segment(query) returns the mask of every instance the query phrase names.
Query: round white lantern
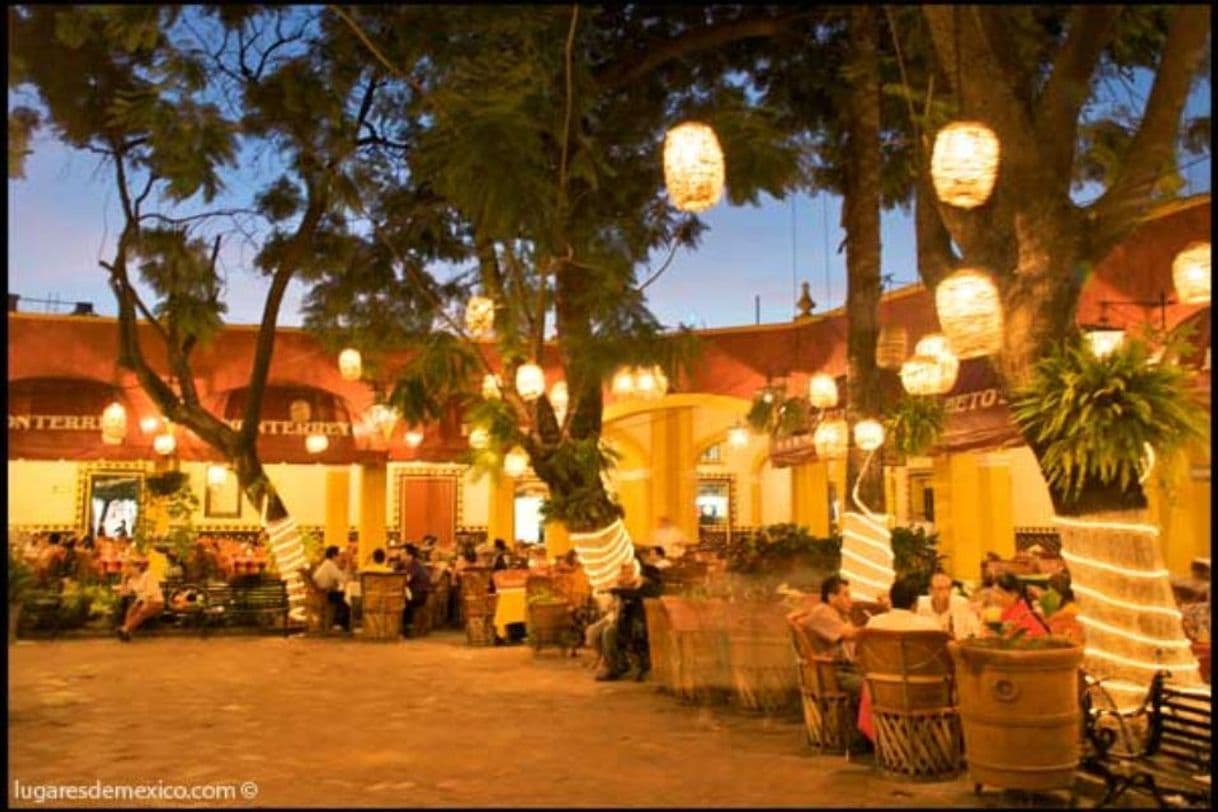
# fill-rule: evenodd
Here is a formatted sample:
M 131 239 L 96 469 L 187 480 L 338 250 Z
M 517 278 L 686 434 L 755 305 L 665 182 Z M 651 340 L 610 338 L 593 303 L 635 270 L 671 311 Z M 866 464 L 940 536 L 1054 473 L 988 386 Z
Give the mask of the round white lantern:
M 101 417 L 101 431 L 103 444 L 116 445 L 121 443 L 125 437 L 127 428 L 127 415 L 126 410 L 120 402 L 114 401 L 103 410 Z
M 468 301 L 465 313 L 465 323 L 467 331 L 475 337 L 481 337 L 489 334 L 493 330 L 494 322 L 494 303 L 492 299 L 480 296 L 472 296 Z
M 527 471 L 529 459 L 526 452 L 519 447 L 515 447 L 505 455 L 503 462 L 503 470 L 509 476 L 517 478 L 523 475 Z
M 821 422 L 814 433 L 813 438 L 814 447 L 818 457 L 825 460 L 840 459 L 846 456 L 848 448 L 848 426 L 844 420 L 831 420 Z
M 484 376 L 481 388 L 481 394 L 484 399 L 489 400 L 498 400 L 501 396 L 501 392 L 500 388 L 501 380 L 498 375 L 488 373 Z
M 876 364 L 879 368 L 897 370 L 907 357 L 908 349 L 908 334 L 903 326 L 888 324 L 880 327 L 876 348 Z
M 568 387 L 565 381 L 558 381 L 552 386 L 549 394 L 549 398 L 551 405 L 556 413 L 560 412 L 565 413 L 569 404 L 569 396 Z
M 611 390 L 614 395 L 618 397 L 629 397 L 633 395 L 635 391 L 635 378 L 633 368 L 622 368 L 617 371 L 613 377 L 611 384 Z
M 515 385 L 517 391 L 523 399 L 530 402 L 536 400 L 545 390 L 545 380 L 543 371 L 539 365 L 531 363 L 520 365 L 516 370 Z
M 424 431 L 419 428 L 409 428 L 404 434 L 404 439 L 407 445 L 411 448 L 417 448 L 422 442 L 424 438 Z
M 899 372 L 903 387 L 909 393 L 915 395 L 932 395 L 945 393 L 953 387 L 958 369 L 958 362 L 948 363 L 941 357 L 916 354 L 903 364 Z
M 712 128 L 697 122 L 685 122 L 673 128 L 666 134 L 663 153 L 664 178 L 670 200 L 677 209 L 689 212 L 700 212 L 710 208 L 719 202 L 723 192 L 725 177 L 724 157 L 718 140 Z
M 914 355 L 923 355 L 937 358 L 954 354 L 947 338 L 941 333 L 931 333 L 924 336 L 915 344 Z
M 1203 304 L 1211 302 L 1211 244 L 1207 242 L 1195 242 L 1190 244 L 1175 257 L 1172 267 L 1174 284 L 1179 301 L 1184 304 Z
M 832 408 L 837 405 L 839 397 L 838 389 L 835 379 L 827 373 L 815 373 L 809 381 L 809 400 L 812 406 L 822 409 Z
M 305 445 L 307 452 L 311 454 L 319 454 L 323 452 L 327 449 L 329 444 L 327 435 L 322 434 L 311 434 L 306 437 Z
M 979 270 L 966 268 L 953 272 L 938 285 L 935 292 L 936 309 L 939 321 L 957 358 L 964 359 L 995 354 L 1001 349 L 1003 326 L 1002 307 L 997 287 L 989 275 Z
M 1098 326 L 1084 332 L 1084 339 L 1089 350 L 1096 358 L 1104 358 L 1121 347 L 1123 343 L 1124 333 L 1122 329 L 1103 326 Z
M 478 426 L 471 429 L 468 439 L 470 447 L 476 450 L 481 450 L 485 449 L 489 446 L 490 438 L 489 432 L 485 427 Z
M 936 136 L 932 153 L 931 172 L 934 188 L 940 200 L 951 205 L 963 208 L 974 208 L 986 202 L 994 187 L 1000 159 L 1000 143 L 995 133 L 986 125 L 977 121 L 960 121 L 949 124 L 940 130 Z
M 883 445 L 885 432 L 883 426 L 877 420 L 867 419 L 857 422 L 853 429 L 854 444 L 864 451 L 872 451 Z
M 143 433 L 150 434 L 156 431 L 161 426 L 161 419 L 153 415 L 144 417 L 140 421 L 140 428 Z
M 362 360 L 360 352 L 353 348 L 346 348 L 339 353 L 338 363 L 341 377 L 345 380 L 352 381 L 357 380 L 361 377 L 362 369 Z
M 749 433 L 747 428 L 738 422 L 727 431 L 727 439 L 730 446 L 737 448 L 742 448 L 748 445 L 749 439 Z
M 153 448 L 156 453 L 165 456 L 172 454 L 176 448 L 176 437 L 170 432 L 166 431 L 156 436 L 153 442 Z
M 226 466 L 214 464 L 207 467 L 207 481 L 210 486 L 218 487 L 224 485 L 228 477 L 228 470 Z

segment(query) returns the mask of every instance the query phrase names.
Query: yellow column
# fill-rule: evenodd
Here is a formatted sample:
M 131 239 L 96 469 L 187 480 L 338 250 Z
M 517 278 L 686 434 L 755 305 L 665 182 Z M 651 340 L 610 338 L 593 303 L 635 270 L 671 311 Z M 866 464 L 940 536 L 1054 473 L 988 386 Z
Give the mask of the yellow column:
M 825 537 L 829 535 L 830 527 L 830 519 L 828 497 L 829 471 L 826 462 L 804 462 L 791 468 L 792 502 L 792 521 L 799 525 L 806 526 L 813 537 Z
M 348 467 L 335 469 L 328 469 L 326 473 L 326 501 L 325 542 L 326 546 L 336 545 L 342 550 L 346 549 L 349 525 L 350 475 Z
M 1151 521 L 1159 526 L 1166 566 L 1175 576 L 1188 574 L 1193 557 L 1209 557 L 1210 503 L 1210 483 L 1206 481 L 1193 482 L 1189 455 L 1180 453 L 1167 457 L 1160 457 L 1146 489 Z
M 972 581 L 979 579 L 980 541 L 975 541 L 982 533 L 981 514 L 988 506 L 982 506 L 977 453 L 961 453 L 934 458 L 934 471 L 935 526 L 939 534 L 939 551 L 948 556 L 946 567 L 953 576 Z
M 359 537 L 359 556 L 361 565 L 371 560 L 372 551 L 386 546 L 387 533 L 386 528 L 387 466 L 384 462 L 360 464 L 360 483 L 359 496 L 360 504 Z
M 693 442 L 693 410 L 688 407 L 655 410 L 651 414 L 652 456 L 651 469 L 651 488 L 653 516 L 657 521 L 660 516 L 668 516 L 692 542 L 698 539 L 697 513 L 695 504 L 696 488 L 696 473 Z
M 501 537 L 511 546 L 515 539 L 514 514 L 514 503 L 516 487 L 516 479 L 502 473 L 497 479 L 492 478 L 490 490 L 490 503 L 488 513 L 488 542 Z
M 1003 455 L 995 453 L 983 455 L 978 468 L 980 496 L 973 510 L 978 511 L 981 531 L 972 542 L 966 539 L 957 543 L 957 557 L 964 572 L 980 572 L 980 563 L 986 551 L 993 551 L 1003 558 L 1012 558 L 1015 552 L 1011 464 Z
M 544 527 L 545 542 L 547 558 L 551 560 L 566 553 L 573 546 L 570 540 L 569 533 L 564 523 L 555 521 L 546 523 Z
M 620 472 L 616 482 L 618 500 L 624 511 L 624 523 L 627 530 L 635 544 L 644 544 L 651 538 L 655 524 L 651 510 L 648 482 L 650 475 L 647 470 L 629 469 Z

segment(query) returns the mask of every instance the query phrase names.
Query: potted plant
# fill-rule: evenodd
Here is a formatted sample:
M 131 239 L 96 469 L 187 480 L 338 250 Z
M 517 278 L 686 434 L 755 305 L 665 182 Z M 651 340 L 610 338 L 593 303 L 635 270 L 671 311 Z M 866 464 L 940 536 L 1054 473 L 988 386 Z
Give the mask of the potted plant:
M 932 575 L 938 570 L 945 556 L 938 553 L 936 547 L 939 536 L 935 533 L 927 534 L 923 528 L 896 527 L 891 530 L 891 545 L 894 555 L 893 568 L 898 577 L 911 579 L 919 594 L 928 594 Z
M 16 641 L 18 625 L 23 605 L 27 596 L 34 586 L 34 575 L 32 570 L 22 558 L 13 554 L 11 546 L 8 553 L 8 601 L 9 615 L 8 638 L 10 644 Z

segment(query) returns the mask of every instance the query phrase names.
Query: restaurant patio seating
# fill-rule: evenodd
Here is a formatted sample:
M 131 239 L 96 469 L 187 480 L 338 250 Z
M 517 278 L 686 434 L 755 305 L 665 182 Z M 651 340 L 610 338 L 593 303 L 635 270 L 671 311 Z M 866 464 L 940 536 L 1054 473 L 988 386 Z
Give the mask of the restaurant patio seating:
M 574 651 L 580 640 L 575 624 L 574 609 L 565 595 L 560 592 L 558 583 L 553 576 L 531 574 L 525 579 L 526 621 L 529 642 L 536 655 L 546 645 Z
M 799 676 L 800 693 L 808 743 L 823 753 L 842 753 L 849 757 L 856 710 L 849 694 L 839 686 L 832 656 L 818 654 L 807 633 L 800 625 L 788 622 Z
M 857 658 L 871 697 L 871 712 L 876 735 L 875 746 L 876 763 L 884 772 L 907 779 L 944 780 L 956 776 L 964 766 L 962 729 L 954 697 L 952 664 L 946 647 L 951 637 L 944 631 L 906 631 L 863 629 L 857 643 Z
M 409 577 L 404 573 L 362 573 L 360 577 L 363 602 L 363 634 L 367 639 L 380 640 L 396 640 L 401 630 L 402 614 L 405 604 L 405 592 Z
M 335 615 L 334 607 L 330 602 L 325 591 L 318 588 L 312 578 L 311 574 L 307 569 L 301 568 L 297 572 L 306 589 L 305 608 L 307 631 L 311 633 L 329 634 L 334 623 Z

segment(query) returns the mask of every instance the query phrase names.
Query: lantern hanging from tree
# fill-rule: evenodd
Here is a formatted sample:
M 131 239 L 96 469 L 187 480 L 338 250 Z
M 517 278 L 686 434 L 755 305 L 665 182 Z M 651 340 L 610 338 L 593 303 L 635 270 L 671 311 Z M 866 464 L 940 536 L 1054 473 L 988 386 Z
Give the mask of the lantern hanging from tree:
M 857 422 L 853 429 L 854 444 L 864 451 L 872 451 L 880 447 L 884 441 L 884 428 L 878 421 L 871 419 L 867 419 Z
M 1211 244 L 1207 242 L 1195 242 L 1190 244 L 1175 257 L 1172 267 L 1174 284 L 1179 301 L 1184 304 L 1203 304 L 1211 302 Z
M 532 402 L 542 395 L 545 390 L 545 380 L 543 371 L 539 365 L 531 363 L 527 363 L 518 367 L 516 371 L 515 383 L 517 391 L 525 401 Z
M 899 325 L 888 324 L 880 327 L 876 349 L 876 365 L 883 369 L 898 370 L 908 355 L 908 335 L 906 329 Z
M 488 373 L 484 376 L 481 388 L 481 394 L 484 399 L 489 400 L 496 400 L 501 398 L 501 378 L 497 375 Z
M 105 408 L 101 416 L 101 431 L 103 444 L 116 445 L 121 444 L 126 435 L 127 425 L 127 415 L 126 410 L 120 402 L 114 401 Z
M 489 446 L 490 438 L 489 432 L 485 427 L 477 426 L 470 431 L 468 439 L 470 447 L 476 450 L 481 450 L 485 449 Z
M 814 447 L 819 458 L 829 460 L 844 458 L 847 454 L 849 433 L 847 423 L 843 420 L 828 420 L 820 423 L 814 433 L 813 440 Z
M 223 465 L 214 464 L 207 467 L 207 482 L 209 486 L 216 487 L 223 486 L 227 480 L 228 476 L 228 471 L 227 467 Z
M 165 431 L 154 438 L 153 445 L 154 451 L 158 454 L 165 456 L 171 455 L 176 450 L 176 439 L 174 435 L 171 431 Z
M 614 374 L 611 385 L 611 390 L 614 395 L 618 397 L 629 397 L 633 395 L 635 391 L 635 382 L 633 368 L 625 367 L 620 369 Z
M 930 394 L 940 394 L 951 390 L 956 382 L 959 369 L 959 359 L 953 351 L 951 344 L 943 334 L 933 333 L 925 336 L 919 340 L 915 348 L 915 356 L 924 356 L 935 359 L 940 368 L 935 386 L 940 388 Z
M 724 157 L 715 133 L 709 126 L 696 122 L 685 122 L 671 129 L 665 137 L 663 156 L 664 177 L 669 197 L 675 207 L 683 211 L 696 213 L 710 208 L 719 202 L 723 192 L 725 175 Z
M 156 431 L 161 426 L 161 419 L 153 414 L 140 419 L 140 428 L 143 433 L 150 434 Z
M 739 420 L 727 431 L 727 439 L 730 446 L 737 448 L 742 448 L 747 446 L 749 441 L 749 433 L 747 428 Z
M 809 400 L 812 406 L 822 409 L 832 408 L 837 405 L 839 397 L 838 387 L 833 377 L 826 373 L 821 372 L 813 375 L 809 382 Z
M 486 336 L 492 332 L 494 324 L 494 303 L 491 298 L 479 296 L 472 296 L 468 301 L 465 313 L 465 322 L 467 331 L 474 337 Z
M 1001 349 L 1003 326 L 1002 305 L 997 287 L 989 275 L 979 270 L 965 268 L 956 271 L 940 282 L 935 292 L 936 311 L 941 325 L 956 356 L 963 359 L 995 354 Z
M 412 427 L 405 432 L 403 438 L 409 448 L 417 448 L 422 442 L 424 438 L 424 429 Z
M 307 452 L 311 454 L 319 454 L 323 452 L 328 448 L 329 442 L 327 436 L 319 433 L 307 435 L 305 442 Z
M 941 201 L 962 208 L 974 208 L 986 202 L 994 187 L 1000 159 L 1000 143 L 995 133 L 986 125 L 977 121 L 958 121 L 947 125 L 938 132 L 934 143 L 931 164 L 932 181 L 937 195 Z
M 916 354 L 903 364 L 899 373 L 903 387 L 911 395 L 936 395 L 949 391 L 954 384 L 954 375 L 948 383 L 947 374 L 950 370 L 936 357 Z
M 503 469 L 506 474 L 514 478 L 518 478 L 526 472 L 528 465 L 528 457 L 526 452 L 519 447 L 515 447 L 505 455 L 503 462 Z
M 1084 339 L 1089 351 L 1097 358 L 1103 359 L 1122 346 L 1124 337 L 1124 330 L 1107 325 L 1098 325 L 1085 330 Z
M 339 353 L 338 363 L 341 377 L 345 380 L 352 381 L 359 380 L 362 373 L 362 360 L 360 352 L 356 349 L 352 348 L 346 348 Z
M 568 387 L 565 381 L 558 381 L 551 388 L 549 395 L 550 402 L 558 422 L 562 423 L 565 418 L 569 403 L 569 396 Z

